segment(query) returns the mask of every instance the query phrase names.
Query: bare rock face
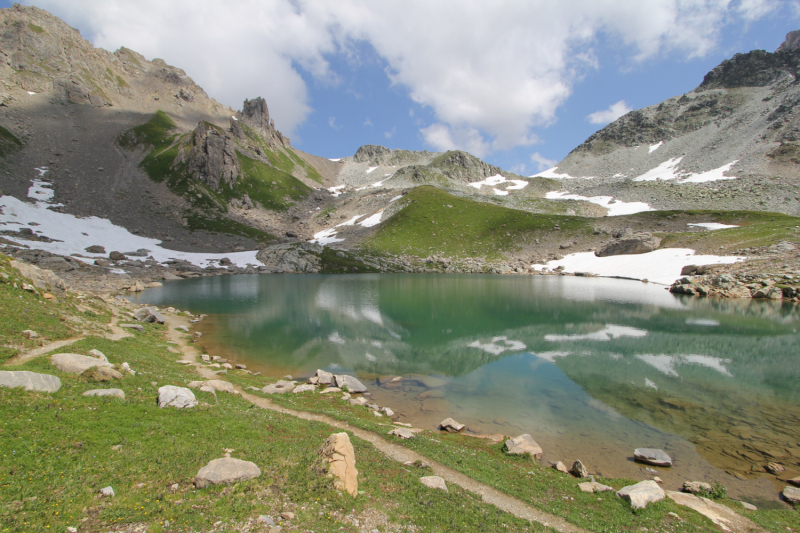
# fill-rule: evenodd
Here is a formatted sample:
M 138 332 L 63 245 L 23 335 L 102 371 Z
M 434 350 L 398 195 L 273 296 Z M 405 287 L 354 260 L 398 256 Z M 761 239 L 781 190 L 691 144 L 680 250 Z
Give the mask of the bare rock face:
M 642 254 L 656 250 L 661 243 L 661 239 L 647 232 L 626 235 L 619 239 L 611 242 L 605 245 L 595 252 L 596 257 L 603 257 L 619 255 Z
M 262 96 L 251 100 L 248 99 L 243 101 L 242 119 L 246 124 L 258 130 L 266 132 L 270 129 L 270 118 L 268 108 L 266 101 Z
M 222 182 L 232 187 L 241 172 L 233 141 L 217 128 L 206 122 L 200 122 L 194 133 L 193 145 L 188 162 L 188 169 L 195 179 L 201 180 L 214 189 L 218 189 Z
M 524 434 L 507 440 L 505 444 L 508 454 L 513 455 L 530 455 L 532 458 L 541 459 L 544 451 L 542 449 L 529 434 Z
M 258 252 L 256 257 L 260 262 L 281 272 L 302 273 L 318 273 L 321 268 L 321 255 L 323 251 L 323 246 L 312 243 L 292 243 L 288 244 L 279 244 L 268 247 Z
M 776 52 L 784 51 L 793 49 L 800 48 L 800 30 L 795 30 L 787 33 L 785 41 L 777 48 Z
M 664 499 L 665 493 L 658 485 L 655 481 L 650 480 L 646 480 L 633 485 L 624 487 L 617 492 L 617 496 L 622 498 L 630 502 L 633 509 L 641 509 L 646 508 L 647 504 L 656 502 Z
M 332 434 L 321 448 L 320 453 L 324 460 L 328 461 L 328 474 L 334 478 L 334 485 L 336 489 L 345 491 L 355 498 L 358 493 L 358 472 L 355 466 L 355 457 L 353 447 L 346 432 Z
M 231 484 L 256 478 L 260 476 L 261 472 L 259 468 L 255 463 L 234 458 L 227 457 L 212 460 L 200 470 L 194 480 L 194 483 L 197 488 L 203 488 L 209 485 Z

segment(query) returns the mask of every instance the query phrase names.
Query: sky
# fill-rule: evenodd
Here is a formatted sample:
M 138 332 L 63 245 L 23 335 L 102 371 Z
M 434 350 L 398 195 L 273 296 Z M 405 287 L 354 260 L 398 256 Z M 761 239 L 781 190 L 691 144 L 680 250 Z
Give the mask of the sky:
M 380 0 L 72 0 L 22 0 L 59 16 L 95 45 L 114 52 L 120 45 L 184 69 L 212 98 L 239 110 L 245 98 L 265 97 L 277 128 L 290 137 L 295 148 L 328 158 L 351 156 L 363 144 L 377 144 L 394 148 L 437 151 L 460 148 L 508 171 L 529 176 L 552 166 L 593 133 L 630 110 L 645 107 L 694 89 L 708 72 L 726 58 L 755 49 L 774 51 L 789 32 L 800 28 L 800 0 L 494 0 Z M 0 0 L 2 8 L 12 3 Z

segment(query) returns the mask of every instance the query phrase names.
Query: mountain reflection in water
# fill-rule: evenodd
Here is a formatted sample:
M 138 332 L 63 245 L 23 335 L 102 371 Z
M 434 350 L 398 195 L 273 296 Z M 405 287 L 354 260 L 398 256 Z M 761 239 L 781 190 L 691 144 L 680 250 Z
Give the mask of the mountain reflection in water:
M 711 477 L 724 477 L 731 493 L 766 498 L 774 478 L 760 471 L 767 462 L 780 462 L 794 475 L 800 474 L 800 363 L 795 304 L 771 301 L 702 299 L 673 296 L 662 286 L 613 279 L 539 276 L 425 275 L 263 275 L 207 278 L 171 283 L 143 294 L 140 301 L 176 307 L 210 315 L 201 325 L 206 351 L 267 370 L 272 375 L 304 375 L 320 369 L 353 372 L 367 384 L 381 405 L 388 405 L 415 424 L 431 428 L 448 415 L 468 424 L 468 431 L 490 433 L 531 432 L 552 460 L 592 460 L 596 471 L 636 478 L 642 476 L 628 458 L 635 446 L 661 447 L 676 456 L 676 465 L 661 478 L 706 472 Z M 389 389 L 377 385 L 378 376 L 405 376 L 402 386 Z

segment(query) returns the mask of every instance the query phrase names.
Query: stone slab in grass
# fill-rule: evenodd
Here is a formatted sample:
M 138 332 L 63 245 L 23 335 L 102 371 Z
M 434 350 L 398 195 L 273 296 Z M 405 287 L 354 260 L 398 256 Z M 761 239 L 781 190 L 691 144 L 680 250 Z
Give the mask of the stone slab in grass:
M 442 490 L 446 492 L 449 492 L 444 479 L 439 476 L 427 476 L 419 478 L 419 481 L 427 487 Z
M 63 372 L 74 374 L 81 374 L 90 368 L 99 367 L 110 367 L 114 365 L 97 357 L 93 357 L 89 356 L 71 353 L 60 353 L 55 354 L 50 357 L 51 364 Z
M 10 388 L 14 388 L 21 387 L 28 391 L 41 392 L 57 392 L 61 387 L 61 382 L 59 378 L 53 375 L 43 374 L 27 371 L 0 371 L 0 386 Z
M 665 498 L 665 493 L 658 485 L 655 481 L 650 480 L 646 480 L 633 485 L 625 486 L 617 492 L 617 496 L 629 501 L 633 509 L 644 509 L 649 503 L 653 503 L 661 500 Z
M 194 479 L 194 483 L 197 488 L 203 488 L 210 485 L 231 484 L 256 478 L 260 476 L 261 472 L 259 468 L 255 463 L 234 458 L 228 457 L 211 460 L 207 465 L 200 469 L 197 475 Z
M 121 389 L 115 388 L 110 389 L 95 389 L 86 391 L 81 395 L 84 396 L 113 397 L 125 399 L 125 393 Z
M 160 408 L 170 407 L 181 408 L 189 408 L 199 405 L 196 399 L 190 388 L 168 385 L 158 388 L 158 404 Z

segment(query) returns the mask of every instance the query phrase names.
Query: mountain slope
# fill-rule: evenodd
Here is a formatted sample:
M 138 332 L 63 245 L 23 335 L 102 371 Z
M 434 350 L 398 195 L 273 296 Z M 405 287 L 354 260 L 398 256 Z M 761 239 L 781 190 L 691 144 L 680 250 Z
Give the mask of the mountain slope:
M 725 60 L 708 74 L 695 90 L 653 106 L 631 112 L 592 135 L 554 168 L 539 175 L 562 179 L 563 187 L 584 196 L 607 194 L 626 201 L 643 201 L 657 209 L 748 209 L 800 214 L 800 122 L 796 107 L 800 99 L 800 86 L 796 83 L 800 64 L 800 50 L 786 46 L 773 53 L 757 50 Z M 593 178 L 571 180 L 567 177 Z

